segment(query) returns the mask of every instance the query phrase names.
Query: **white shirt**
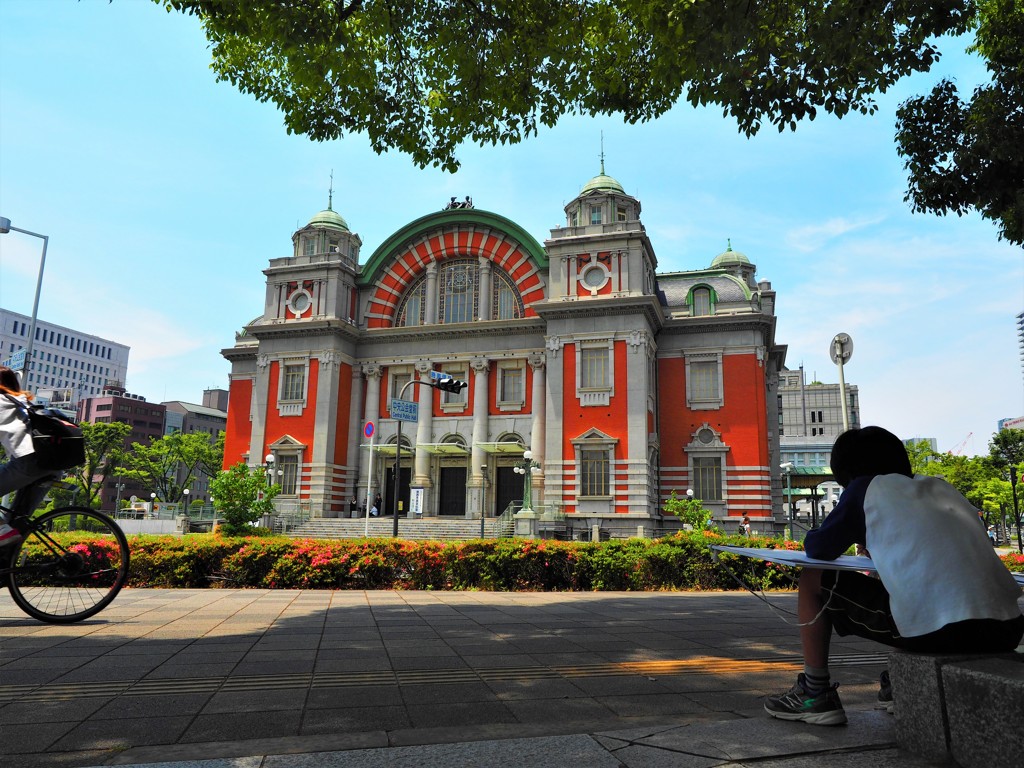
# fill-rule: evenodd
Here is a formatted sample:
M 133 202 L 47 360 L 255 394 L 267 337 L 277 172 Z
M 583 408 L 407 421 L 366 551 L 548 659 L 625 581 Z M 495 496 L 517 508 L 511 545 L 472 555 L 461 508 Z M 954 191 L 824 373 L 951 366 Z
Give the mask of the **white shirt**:
M 24 413 L 5 394 L 0 396 L 0 442 L 8 458 L 16 458 L 34 453 L 34 448 L 30 433 L 24 420 Z M 28 404 L 25 396 L 10 396 L 25 404 Z
M 942 479 L 926 476 L 909 477 L 894 474 L 877 476 L 871 480 L 864 497 L 866 545 L 878 573 L 890 594 L 890 608 L 901 635 L 912 637 L 928 634 L 948 624 L 971 619 L 1010 620 L 1022 614 L 1017 602 L 1022 592 L 996 554 L 973 506 L 952 486 Z

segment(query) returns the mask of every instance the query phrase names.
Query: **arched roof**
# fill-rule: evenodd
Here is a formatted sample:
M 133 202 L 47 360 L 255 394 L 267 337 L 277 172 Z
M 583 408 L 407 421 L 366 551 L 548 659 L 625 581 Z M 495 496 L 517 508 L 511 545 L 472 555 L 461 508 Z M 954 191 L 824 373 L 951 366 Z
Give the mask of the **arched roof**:
M 325 225 L 339 228 L 346 231 L 350 231 L 346 221 L 341 215 L 329 208 L 328 208 L 314 215 L 307 225 Z
M 548 259 L 545 251 L 537 240 L 516 223 L 498 214 L 479 209 L 450 209 L 429 214 L 413 221 L 397 231 L 381 243 L 362 267 L 359 279 L 360 285 L 366 285 L 374 282 L 378 273 L 384 268 L 388 260 L 408 242 L 433 230 L 459 224 L 467 224 L 489 228 L 503 233 L 517 241 L 525 252 L 543 269 L 548 268 Z
M 602 169 L 602 173 L 594 177 L 583 186 L 580 192 L 580 197 L 591 192 L 613 192 L 621 194 L 625 194 L 624 189 L 620 183 L 612 177 L 605 174 Z

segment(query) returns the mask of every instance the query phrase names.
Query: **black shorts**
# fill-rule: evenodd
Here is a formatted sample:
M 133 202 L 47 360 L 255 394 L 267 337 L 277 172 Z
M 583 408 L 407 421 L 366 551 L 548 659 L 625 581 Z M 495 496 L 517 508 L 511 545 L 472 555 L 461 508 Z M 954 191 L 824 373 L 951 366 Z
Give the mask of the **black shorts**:
M 1011 620 L 973 619 L 949 624 L 932 633 L 911 637 L 902 637 L 891 614 L 888 593 L 880 579 L 856 572 L 828 570 L 822 573 L 823 598 L 827 601 L 825 609 L 835 631 L 841 636 L 854 635 L 906 650 L 928 653 L 996 653 L 1014 651 L 1024 635 L 1024 615 Z

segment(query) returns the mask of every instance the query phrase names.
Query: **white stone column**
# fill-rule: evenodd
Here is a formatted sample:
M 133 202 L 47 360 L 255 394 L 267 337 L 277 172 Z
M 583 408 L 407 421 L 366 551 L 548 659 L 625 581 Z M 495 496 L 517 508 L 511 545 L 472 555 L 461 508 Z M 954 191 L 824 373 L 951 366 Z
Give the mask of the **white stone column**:
M 491 303 L 492 301 L 492 264 L 490 260 L 485 257 L 479 257 L 479 320 L 485 321 L 491 319 L 492 313 Z
M 545 365 L 546 359 L 543 354 L 538 353 L 528 357 L 528 362 L 533 374 L 532 391 L 532 417 L 530 443 L 533 459 L 541 465 L 540 471 L 533 476 L 531 489 L 534 507 L 543 506 L 546 502 L 544 491 L 545 486 L 544 477 L 545 450 L 546 444 L 546 394 Z
M 426 286 L 424 299 L 425 303 L 424 312 L 424 324 L 434 324 L 438 322 L 438 273 L 439 271 L 437 262 L 432 261 L 426 265 Z
M 417 385 L 419 403 L 416 443 L 420 445 L 432 442 L 432 408 L 434 396 L 434 388 L 426 385 Z M 414 469 L 411 486 L 424 488 L 424 514 L 433 509 L 430 490 L 432 486 L 430 473 L 431 453 L 417 448 L 415 454 Z M 433 369 L 432 363 L 427 361 L 419 361 L 414 368 L 419 375 L 419 380 L 423 382 L 430 382 L 430 373 Z M 411 509 L 406 512 L 411 517 L 412 513 Z
M 473 425 L 467 506 L 467 515 L 476 518 L 486 514 L 484 507 L 485 498 L 484 489 L 484 474 L 482 468 L 486 463 L 488 457 L 480 444 L 487 441 L 489 424 L 489 401 L 488 403 L 490 361 L 485 358 L 472 359 L 470 364 L 474 374 L 474 396 Z
M 382 366 L 370 364 L 362 366 L 362 374 L 366 379 L 367 383 L 366 390 L 366 400 L 364 406 L 364 421 L 372 421 L 379 430 L 380 396 L 380 391 L 382 376 Z M 370 475 L 371 468 L 376 462 L 367 457 L 360 490 L 359 501 L 361 502 L 371 498 L 371 491 L 381 490 L 369 488 L 376 479 Z
M 349 502 L 351 498 L 358 497 L 358 488 L 362 472 L 362 467 L 368 464 L 367 457 L 360 448 L 363 435 L 361 417 L 363 410 L 363 381 L 362 372 L 357 364 L 353 364 L 351 368 L 350 395 L 350 406 L 348 422 L 348 429 L 347 464 L 349 470 L 346 485 L 350 486 L 350 490 L 345 495 L 340 513 L 341 518 L 349 515 Z M 336 440 L 342 437 L 336 435 Z
M 270 410 L 277 407 L 277 403 L 268 402 L 269 392 L 269 377 L 273 368 L 269 355 L 262 353 L 257 356 L 256 366 L 257 370 L 253 388 L 253 402 L 255 406 L 252 413 L 252 425 L 248 464 L 252 467 L 261 466 L 264 462 L 264 445 L 268 442 L 266 432 L 267 419 Z

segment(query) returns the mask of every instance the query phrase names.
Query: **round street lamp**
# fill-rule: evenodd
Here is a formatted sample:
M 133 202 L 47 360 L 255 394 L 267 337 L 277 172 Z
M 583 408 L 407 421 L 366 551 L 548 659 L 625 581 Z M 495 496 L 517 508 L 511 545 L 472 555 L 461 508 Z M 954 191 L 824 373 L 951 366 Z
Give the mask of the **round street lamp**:
M 188 500 L 190 492 L 190 489 L 184 488 L 182 492 L 183 494 L 183 514 L 188 514 Z
M 528 449 L 524 451 L 522 461 L 514 465 L 514 472 L 524 476 L 523 501 L 521 512 L 532 512 L 532 500 L 531 496 L 532 476 L 540 472 L 541 466 L 538 462 L 534 461 L 532 451 Z

